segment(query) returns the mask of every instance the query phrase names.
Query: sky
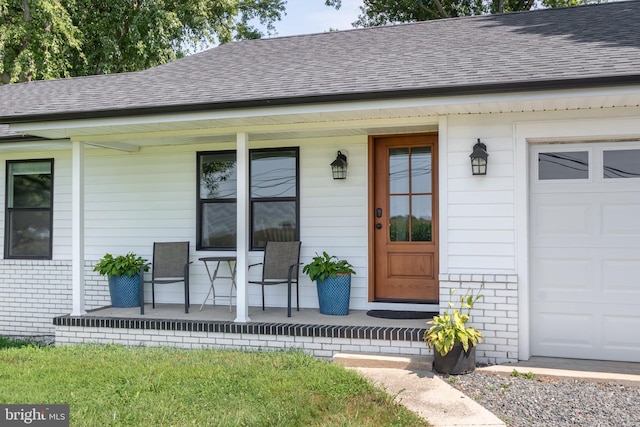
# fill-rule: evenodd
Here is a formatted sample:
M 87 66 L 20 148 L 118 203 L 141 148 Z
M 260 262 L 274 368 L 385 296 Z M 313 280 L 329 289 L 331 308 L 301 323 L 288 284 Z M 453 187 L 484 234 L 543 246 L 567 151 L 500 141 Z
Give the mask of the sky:
M 342 0 L 342 5 L 339 10 L 325 5 L 325 0 L 287 0 L 286 11 L 286 15 L 279 21 L 275 24 L 278 37 L 303 34 L 319 33 L 328 31 L 332 29 L 344 30 L 353 28 L 351 23 L 354 22 L 359 14 L 359 7 L 362 3 L 362 0 Z

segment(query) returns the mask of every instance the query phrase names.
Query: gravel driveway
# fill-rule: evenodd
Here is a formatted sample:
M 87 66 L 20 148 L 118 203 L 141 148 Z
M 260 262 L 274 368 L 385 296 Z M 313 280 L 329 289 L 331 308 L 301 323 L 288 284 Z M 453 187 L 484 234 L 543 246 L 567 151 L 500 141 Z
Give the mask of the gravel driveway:
M 508 377 L 490 373 L 476 372 L 470 374 L 457 376 L 441 376 L 444 380 L 478 402 L 505 422 L 509 427 L 554 426 L 587 426 L 636 427 L 640 426 L 640 385 L 627 385 L 616 383 L 599 383 L 580 380 L 522 374 Z

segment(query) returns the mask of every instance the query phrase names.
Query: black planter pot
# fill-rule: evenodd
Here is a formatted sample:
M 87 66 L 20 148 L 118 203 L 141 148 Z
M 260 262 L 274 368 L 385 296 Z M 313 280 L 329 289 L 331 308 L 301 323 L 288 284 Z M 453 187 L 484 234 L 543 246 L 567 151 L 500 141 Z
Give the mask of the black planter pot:
M 455 343 L 451 351 L 444 356 L 441 355 L 438 351 L 434 350 L 434 356 L 433 369 L 437 372 L 445 374 L 456 375 L 473 372 L 475 369 L 475 359 L 476 347 L 472 345 L 466 353 L 461 343 Z

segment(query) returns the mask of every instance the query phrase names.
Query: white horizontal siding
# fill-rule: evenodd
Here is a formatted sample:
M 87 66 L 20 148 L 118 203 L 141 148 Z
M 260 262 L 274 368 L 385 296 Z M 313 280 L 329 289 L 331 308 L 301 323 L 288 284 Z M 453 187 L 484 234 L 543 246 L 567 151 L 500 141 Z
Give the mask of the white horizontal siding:
M 445 183 L 442 190 L 447 192 L 445 196 L 446 206 L 440 206 L 441 215 L 446 216 L 443 243 L 441 247 L 441 273 L 459 273 L 463 272 L 484 273 L 506 273 L 515 271 L 515 226 L 514 167 L 513 162 L 514 154 L 511 118 L 504 115 L 477 115 L 479 116 L 448 117 L 446 153 L 440 157 L 447 162 L 446 166 L 447 176 L 440 176 Z M 488 164 L 488 174 L 484 176 L 472 176 L 469 155 L 478 138 L 486 144 L 489 155 Z

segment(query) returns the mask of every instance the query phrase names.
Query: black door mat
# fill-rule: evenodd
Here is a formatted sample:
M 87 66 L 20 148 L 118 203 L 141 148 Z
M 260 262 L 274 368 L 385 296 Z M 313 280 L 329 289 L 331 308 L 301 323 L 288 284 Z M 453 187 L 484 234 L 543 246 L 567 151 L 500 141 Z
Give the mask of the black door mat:
M 366 314 L 372 317 L 390 319 L 431 319 L 439 313 L 436 312 L 414 311 L 407 311 L 385 310 L 369 310 Z

